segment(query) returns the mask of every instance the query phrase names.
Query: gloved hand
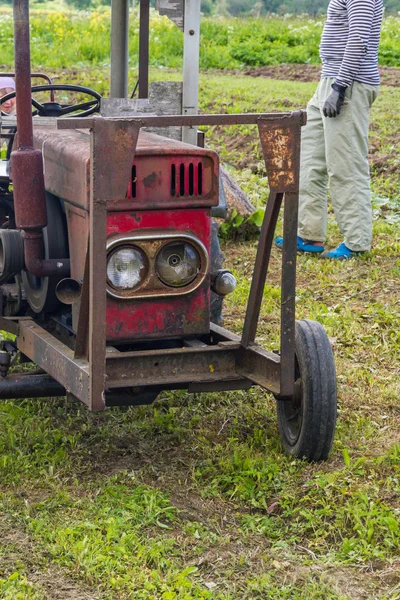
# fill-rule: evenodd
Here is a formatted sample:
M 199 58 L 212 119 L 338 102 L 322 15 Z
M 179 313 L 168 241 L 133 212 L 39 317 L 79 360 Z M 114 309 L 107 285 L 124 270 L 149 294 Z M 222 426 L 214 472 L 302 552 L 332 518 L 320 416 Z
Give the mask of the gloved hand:
M 347 87 L 336 84 L 338 83 L 333 83 L 331 87 L 332 87 L 332 91 L 329 95 L 324 104 L 323 109 L 323 113 L 325 117 L 335 117 L 339 115 L 345 99 L 345 92 Z

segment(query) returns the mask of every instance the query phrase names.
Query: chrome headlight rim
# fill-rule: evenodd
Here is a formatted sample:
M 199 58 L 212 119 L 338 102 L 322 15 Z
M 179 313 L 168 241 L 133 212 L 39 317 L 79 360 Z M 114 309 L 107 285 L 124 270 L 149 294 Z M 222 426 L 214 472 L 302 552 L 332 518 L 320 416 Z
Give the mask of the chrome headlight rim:
M 112 296 L 119 298 L 124 298 L 129 297 L 142 287 L 148 277 L 149 269 L 149 258 L 142 248 L 133 243 L 127 243 L 119 239 L 119 243 L 107 245 L 106 268 L 106 274 L 107 292 Z M 124 249 L 133 250 L 139 254 L 143 261 L 144 265 L 144 274 L 138 282 L 137 284 L 129 288 L 121 288 L 116 286 L 110 279 L 107 274 L 109 262 L 114 254 Z
M 202 260 L 201 256 L 198 250 L 194 244 L 187 241 L 181 240 L 170 240 L 159 248 L 154 260 L 155 272 L 162 284 L 169 288 L 176 289 L 186 288 L 192 284 L 197 278 L 201 272 Z M 188 279 L 186 283 L 176 284 L 167 281 L 165 275 L 163 276 L 160 270 L 160 266 L 158 266 L 158 262 L 161 255 L 167 248 L 171 246 L 178 245 L 181 244 L 188 247 L 195 252 L 198 265 L 197 272 Z M 179 254 L 175 253 L 177 257 L 180 258 Z
M 128 233 L 114 235 L 108 239 L 106 249 L 107 257 L 114 248 L 125 245 L 138 247 L 147 257 L 149 266 L 147 276 L 142 284 L 129 293 L 120 293 L 107 283 L 107 295 L 116 299 L 130 300 L 168 297 L 183 296 L 193 292 L 201 286 L 208 275 L 210 261 L 206 246 L 194 234 L 173 230 L 150 229 L 150 230 L 132 231 Z M 192 282 L 182 287 L 172 287 L 165 284 L 159 278 L 155 270 L 155 258 L 165 245 L 173 241 L 178 242 L 187 242 L 193 245 L 198 253 L 201 261 L 199 272 Z M 159 247 L 154 254 L 151 245 L 158 242 Z M 157 287 L 151 285 L 152 281 L 157 280 Z

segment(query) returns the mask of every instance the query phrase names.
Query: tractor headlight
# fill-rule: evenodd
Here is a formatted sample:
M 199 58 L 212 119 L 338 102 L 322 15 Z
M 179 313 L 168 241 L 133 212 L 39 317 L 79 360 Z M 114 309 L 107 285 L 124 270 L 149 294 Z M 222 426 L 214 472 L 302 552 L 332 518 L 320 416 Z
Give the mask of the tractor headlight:
M 168 243 L 168 244 L 162 247 L 157 256 L 155 264 L 156 271 L 159 278 L 164 284 L 174 287 L 180 287 L 188 285 L 195 279 L 199 272 L 201 267 L 201 260 L 198 252 L 192 244 L 181 241 Z
M 118 248 L 109 255 L 107 265 L 107 277 L 110 284 L 115 288 L 119 290 L 129 290 L 134 288 L 143 281 L 146 275 L 147 267 L 147 262 L 144 253 L 135 247 L 126 247 Z

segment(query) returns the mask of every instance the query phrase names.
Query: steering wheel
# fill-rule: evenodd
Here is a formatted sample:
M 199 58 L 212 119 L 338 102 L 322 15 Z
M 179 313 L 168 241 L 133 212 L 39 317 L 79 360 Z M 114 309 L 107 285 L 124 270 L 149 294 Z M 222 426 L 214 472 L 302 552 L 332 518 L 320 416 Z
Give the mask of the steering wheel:
M 95 91 L 89 88 L 66 84 L 50 84 L 46 85 L 41 85 L 32 87 L 32 93 L 43 91 L 69 91 L 73 92 L 84 93 L 95 99 L 73 105 L 62 105 L 56 102 L 52 102 L 40 103 L 32 97 L 32 104 L 36 110 L 32 111 L 34 115 L 38 115 L 44 117 L 62 117 L 68 115 L 75 117 L 85 117 L 92 114 L 100 109 L 100 104 L 101 96 Z M 0 98 L 0 106 L 6 101 L 15 97 L 17 92 L 13 91 Z M 77 115 L 70 114 L 79 111 Z M 1 114 L 7 116 L 4 112 Z

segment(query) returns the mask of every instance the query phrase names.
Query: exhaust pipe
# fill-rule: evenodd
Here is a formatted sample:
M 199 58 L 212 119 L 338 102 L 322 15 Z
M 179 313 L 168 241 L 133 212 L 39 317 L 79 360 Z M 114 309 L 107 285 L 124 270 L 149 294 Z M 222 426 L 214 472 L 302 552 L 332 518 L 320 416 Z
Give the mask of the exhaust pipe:
M 26 270 L 38 277 L 53 275 L 69 275 L 70 267 L 70 259 L 47 260 L 43 258 L 43 238 L 42 229 L 47 226 L 47 212 L 46 207 L 42 152 L 34 148 L 31 94 L 29 15 L 29 0 L 14 0 L 14 43 L 17 109 L 17 141 L 18 149 L 12 152 L 10 161 L 13 186 L 15 218 L 17 228 L 21 230 L 24 241 L 24 254 Z

